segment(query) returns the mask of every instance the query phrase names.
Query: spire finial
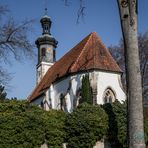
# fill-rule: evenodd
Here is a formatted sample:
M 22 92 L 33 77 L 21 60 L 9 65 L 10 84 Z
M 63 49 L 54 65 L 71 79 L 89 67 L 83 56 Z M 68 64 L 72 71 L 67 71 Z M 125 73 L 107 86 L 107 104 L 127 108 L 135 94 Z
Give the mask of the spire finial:
M 45 8 L 45 15 L 48 15 L 48 10 L 49 9 Z

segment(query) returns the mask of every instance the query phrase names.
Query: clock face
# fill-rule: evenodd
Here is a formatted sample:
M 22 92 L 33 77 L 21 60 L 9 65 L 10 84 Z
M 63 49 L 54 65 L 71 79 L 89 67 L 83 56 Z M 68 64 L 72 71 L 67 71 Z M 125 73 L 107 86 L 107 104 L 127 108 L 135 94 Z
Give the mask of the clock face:
M 49 47 L 48 46 L 47 51 L 51 51 L 52 49 L 53 48 Z
M 46 57 L 49 62 L 51 58 L 51 51 L 47 50 L 47 54 Z
M 41 60 L 44 61 L 49 62 L 53 62 L 54 59 L 53 54 L 53 46 L 49 46 L 45 48 L 42 48 L 41 53 Z
M 46 49 L 49 51 L 53 50 L 53 48 L 54 47 L 50 46 Z
M 46 54 L 47 61 L 52 62 L 53 60 L 53 51 L 50 47 L 48 48 L 47 49 L 47 56 Z

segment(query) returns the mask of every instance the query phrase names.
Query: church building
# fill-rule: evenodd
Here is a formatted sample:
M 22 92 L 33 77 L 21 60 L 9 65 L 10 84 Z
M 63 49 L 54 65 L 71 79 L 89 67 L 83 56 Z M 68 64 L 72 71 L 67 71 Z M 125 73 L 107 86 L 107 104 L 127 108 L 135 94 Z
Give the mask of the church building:
M 28 98 L 29 102 L 36 104 L 40 106 L 45 110 L 54 109 L 61 109 L 65 111 L 71 112 L 79 103 L 81 98 L 81 92 L 82 80 L 83 76 L 88 75 L 93 95 L 92 100 L 93 104 L 98 104 L 111 103 L 115 101 L 115 99 L 121 101 L 126 99 L 125 93 L 124 93 L 121 81 L 122 71 L 116 62 L 111 55 L 109 51 L 102 42 L 100 38 L 95 31 L 91 33 L 81 41 L 60 59 L 56 62 L 56 48 L 58 43 L 55 38 L 51 35 L 50 30 L 52 22 L 49 16 L 45 15 L 40 20 L 43 30 L 42 34 L 35 42 L 37 46 L 38 50 L 38 61 L 36 69 L 37 84 L 31 95 Z

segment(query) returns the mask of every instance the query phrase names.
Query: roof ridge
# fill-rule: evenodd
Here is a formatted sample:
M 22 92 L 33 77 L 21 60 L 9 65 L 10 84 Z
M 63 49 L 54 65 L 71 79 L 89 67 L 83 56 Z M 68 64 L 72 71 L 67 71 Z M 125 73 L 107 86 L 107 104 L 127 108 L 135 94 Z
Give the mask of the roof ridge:
M 96 32 L 93 32 L 93 38 L 92 36 L 93 40 L 95 38 L 94 35 L 97 36 L 97 40 L 99 38 Z M 93 67 L 95 67 L 95 56 L 93 59 Z M 96 51 L 96 50 L 93 50 L 94 57 L 96 54 L 95 55 Z M 94 43 L 94 40 L 93 41 Z
M 83 48 L 76 60 L 73 64 L 71 68 L 72 70 L 73 68 L 77 63 L 83 52 L 84 52 L 85 48 L 93 34 L 93 33 L 94 32 L 90 33 L 86 42 L 86 43 Z
M 107 48 L 103 42 L 102 41 L 100 37 L 99 39 L 100 41 L 103 46 L 107 52 L 107 54 L 109 54 L 111 59 L 115 62 L 121 71 L 122 71 L 120 67 L 117 63 L 117 62 L 113 57 L 108 47 Z
M 103 42 L 101 37 L 99 36 L 98 36 L 97 32 L 93 32 L 97 37 L 98 40 L 103 47 L 106 51 L 106 52 L 110 57 L 117 65 L 121 71 L 122 71 L 119 65 L 118 65 L 116 60 L 114 59 L 109 50 L 108 47 L 105 46 L 104 42 Z M 96 61 L 94 58 L 94 66 Z

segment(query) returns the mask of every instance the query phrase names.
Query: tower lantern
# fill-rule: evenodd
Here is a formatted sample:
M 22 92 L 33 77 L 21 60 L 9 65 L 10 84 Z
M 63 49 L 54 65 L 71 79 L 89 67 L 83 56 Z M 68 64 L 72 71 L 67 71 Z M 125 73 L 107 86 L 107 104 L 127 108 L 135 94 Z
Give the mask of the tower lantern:
M 45 8 L 45 14 L 41 19 L 40 21 L 43 29 L 43 34 L 42 32 L 43 36 L 45 34 L 49 34 L 50 36 L 50 30 L 52 22 L 51 19 L 47 14 L 47 8 Z

